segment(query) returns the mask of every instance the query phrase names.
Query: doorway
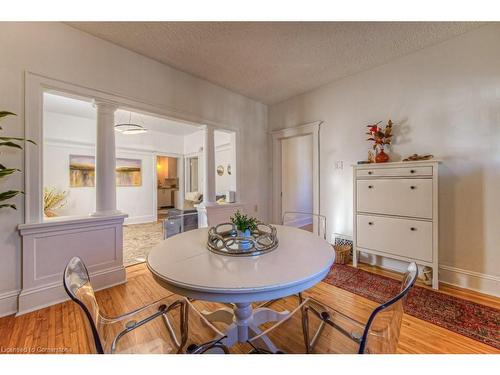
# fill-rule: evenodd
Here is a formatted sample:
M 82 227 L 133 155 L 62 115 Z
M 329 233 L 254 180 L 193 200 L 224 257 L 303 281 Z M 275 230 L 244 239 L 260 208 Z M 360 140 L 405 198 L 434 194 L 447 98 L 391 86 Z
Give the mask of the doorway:
M 293 212 L 313 213 L 313 136 L 309 134 L 282 139 L 281 144 L 281 213 L 282 218 L 287 211 L 287 225 L 298 227 L 302 227 L 312 225 L 312 216 L 295 214 Z
M 157 217 L 159 221 L 166 218 L 170 210 L 175 208 L 179 189 L 178 162 L 178 158 L 174 157 L 156 155 L 157 197 Z
M 320 214 L 320 183 L 319 136 L 321 121 L 272 132 L 273 173 L 272 178 L 272 222 L 279 224 L 282 220 L 283 211 L 295 208 L 308 209 L 310 213 Z M 302 157 L 300 149 L 307 150 L 307 157 Z M 298 194 L 302 198 L 300 202 L 295 198 Z M 317 222 L 313 222 L 313 226 L 317 226 Z
M 199 185 L 199 157 L 197 156 L 186 157 L 186 166 L 187 170 L 186 177 L 186 192 L 200 192 Z

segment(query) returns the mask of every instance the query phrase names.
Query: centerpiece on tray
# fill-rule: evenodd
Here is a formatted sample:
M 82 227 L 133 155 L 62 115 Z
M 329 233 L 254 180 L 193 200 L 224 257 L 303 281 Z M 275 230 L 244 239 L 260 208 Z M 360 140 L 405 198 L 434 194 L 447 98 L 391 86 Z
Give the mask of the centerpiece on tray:
M 249 256 L 260 255 L 274 250 L 278 245 L 277 232 L 275 227 L 270 225 L 259 222 L 256 218 L 243 214 L 239 210 L 231 218 L 231 223 L 223 223 L 209 229 L 207 246 L 209 250 L 217 254 L 235 256 Z
M 251 232 L 257 229 L 258 220 L 257 219 L 241 213 L 238 209 L 237 212 L 230 218 L 231 222 L 235 225 L 238 232 L 238 236 L 243 237 L 251 237 Z
M 385 146 L 391 145 L 392 141 L 392 129 L 393 123 L 390 119 L 384 129 L 378 125 L 383 121 L 379 121 L 377 124 L 368 125 L 368 131 L 366 134 L 370 136 L 367 140 L 373 142 L 373 149 L 376 153 L 374 160 L 370 160 L 370 162 L 382 163 L 389 161 L 389 156 L 384 151 Z

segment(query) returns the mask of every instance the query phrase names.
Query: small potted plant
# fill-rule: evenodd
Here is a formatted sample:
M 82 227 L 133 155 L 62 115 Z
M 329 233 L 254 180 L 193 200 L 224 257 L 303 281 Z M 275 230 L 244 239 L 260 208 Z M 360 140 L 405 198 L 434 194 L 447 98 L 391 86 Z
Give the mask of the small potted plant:
M 250 217 L 244 214 L 243 215 L 239 210 L 230 218 L 232 223 L 235 225 L 238 232 L 238 237 L 251 237 L 251 232 L 257 229 L 258 220 L 256 218 Z
M 372 125 L 368 125 L 368 131 L 366 134 L 370 136 L 367 140 L 373 142 L 373 149 L 376 153 L 375 160 L 376 163 L 381 163 L 389 161 L 389 157 L 384 151 L 384 146 L 392 144 L 392 129 L 393 123 L 390 119 L 384 129 L 378 125 L 382 122 L 381 121 L 377 123 Z

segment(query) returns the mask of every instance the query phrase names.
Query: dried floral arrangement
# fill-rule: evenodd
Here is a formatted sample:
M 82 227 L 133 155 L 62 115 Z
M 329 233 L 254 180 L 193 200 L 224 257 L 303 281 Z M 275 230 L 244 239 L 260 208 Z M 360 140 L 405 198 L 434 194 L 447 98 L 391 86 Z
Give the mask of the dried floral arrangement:
M 390 145 L 392 137 L 392 129 L 393 123 L 390 119 L 387 124 L 383 130 L 379 125 L 382 121 L 372 125 L 368 125 L 369 130 L 366 134 L 370 136 L 367 140 L 374 142 L 373 146 L 373 150 L 377 150 L 377 148 L 383 149 L 385 145 Z
M 366 140 L 373 142 L 372 149 L 378 154 L 374 157 L 376 162 L 385 162 L 389 160 L 388 155 L 384 153 L 384 147 L 387 145 L 391 145 L 393 136 L 392 133 L 393 122 L 389 119 L 387 123 L 383 129 L 380 125 L 382 121 L 377 122 L 379 123 L 368 125 L 367 127 L 369 131 L 365 133 L 370 137 Z
M 43 202 L 44 215 L 47 217 L 54 217 L 58 215 L 54 212 L 57 210 L 64 207 L 67 204 L 66 199 L 69 194 L 65 191 L 61 191 L 52 186 L 52 188 L 44 187 Z

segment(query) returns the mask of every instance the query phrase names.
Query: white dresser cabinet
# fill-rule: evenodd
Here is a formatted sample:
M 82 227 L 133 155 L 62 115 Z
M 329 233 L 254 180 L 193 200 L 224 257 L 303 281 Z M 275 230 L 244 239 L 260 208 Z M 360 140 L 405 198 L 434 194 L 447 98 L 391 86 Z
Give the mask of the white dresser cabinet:
M 418 264 L 431 267 L 433 272 L 432 286 L 435 290 L 438 286 L 438 161 L 421 161 L 419 162 L 404 162 L 356 165 L 353 170 L 354 202 L 353 245 L 355 250 L 353 256 L 353 264 L 357 267 L 358 251 L 404 261 L 414 261 Z

